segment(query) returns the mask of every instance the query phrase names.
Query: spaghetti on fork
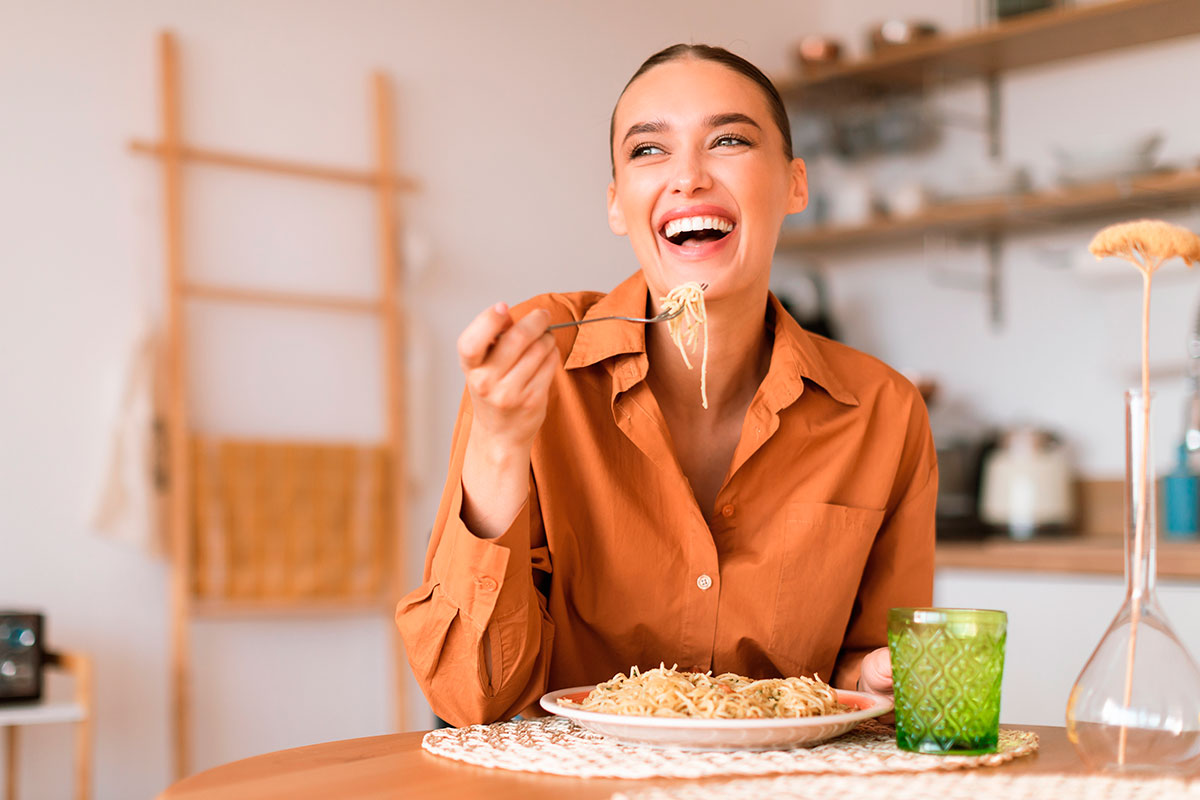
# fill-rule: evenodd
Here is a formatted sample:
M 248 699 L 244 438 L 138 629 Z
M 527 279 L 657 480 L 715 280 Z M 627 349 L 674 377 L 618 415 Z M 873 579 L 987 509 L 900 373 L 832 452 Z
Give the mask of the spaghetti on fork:
M 704 301 L 704 286 L 696 282 L 688 282 L 675 287 L 664 297 L 660 298 L 664 311 L 672 312 L 682 307 L 682 313 L 668 321 L 668 328 L 671 338 L 678 348 L 688 369 L 694 369 L 687 351 L 694 350 L 698 329 L 703 331 L 703 346 L 701 362 L 701 387 L 702 407 L 707 409 L 706 377 L 708 352 L 707 316 Z

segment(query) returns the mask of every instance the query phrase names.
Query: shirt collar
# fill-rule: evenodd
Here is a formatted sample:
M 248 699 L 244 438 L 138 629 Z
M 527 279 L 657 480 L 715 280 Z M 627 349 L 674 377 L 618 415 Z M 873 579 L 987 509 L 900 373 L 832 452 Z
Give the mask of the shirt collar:
M 645 333 L 643 324 L 615 322 L 603 325 L 583 325 L 578 327 L 574 344 L 564 364 L 566 369 L 586 367 L 615 356 L 645 352 Z M 648 287 L 640 270 L 590 307 L 583 316 L 584 320 L 606 316 L 646 317 Z
M 834 399 L 846 405 L 857 406 L 859 402 L 840 380 L 820 352 L 811 334 L 804 330 L 791 316 L 772 293 L 768 298 L 774 313 L 774 341 L 770 367 L 762 388 L 777 409 L 793 403 L 803 391 L 805 378 L 820 386 Z M 645 353 L 645 325 L 614 323 L 603 325 L 580 325 L 572 348 L 564 364 L 566 369 L 586 367 L 617 356 Z M 613 315 L 644 317 L 648 308 L 647 297 L 648 287 L 640 270 L 590 307 L 582 319 Z
M 775 337 L 769 370 L 763 386 L 765 395 L 774 399 L 773 405 L 778 409 L 790 404 L 802 393 L 804 380 L 808 379 L 821 387 L 834 399 L 846 405 L 859 406 L 859 401 L 845 385 L 821 353 L 814 335 L 804 330 L 783 306 L 772 292 L 769 301 L 774 312 L 774 329 Z

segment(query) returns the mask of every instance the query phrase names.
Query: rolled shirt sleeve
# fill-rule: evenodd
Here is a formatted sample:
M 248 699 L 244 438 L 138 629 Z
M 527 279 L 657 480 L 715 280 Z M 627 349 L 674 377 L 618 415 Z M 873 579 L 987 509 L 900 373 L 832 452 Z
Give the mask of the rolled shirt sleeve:
M 531 479 L 529 498 L 505 532 L 495 540 L 476 537 L 462 521 L 461 469 L 471 416 L 468 398 L 464 400 L 455 432 L 451 468 L 428 551 L 422 584 L 399 602 L 395 616 L 414 675 L 437 715 L 455 725 L 483 723 L 511 717 L 536 701 L 545 690 L 553 631 L 544 596 L 533 581 L 535 570 L 548 577 L 550 570 L 547 547 L 533 542 L 542 538 L 536 491 Z

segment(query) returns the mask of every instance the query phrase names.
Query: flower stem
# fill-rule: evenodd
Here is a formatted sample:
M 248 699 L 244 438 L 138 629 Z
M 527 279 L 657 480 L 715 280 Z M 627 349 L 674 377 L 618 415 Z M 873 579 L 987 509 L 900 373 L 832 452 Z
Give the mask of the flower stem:
M 1152 275 L 1157 264 L 1152 264 L 1147 260 L 1143 274 L 1142 343 L 1142 368 L 1141 372 L 1142 394 L 1142 430 L 1140 451 L 1137 457 L 1137 501 L 1133 558 L 1130 566 L 1132 591 L 1130 629 L 1123 702 L 1126 709 L 1131 707 L 1137 635 L 1141 616 L 1144 539 L 1147 518 L 1148 486 L 1148 466 L 1150 423 L 1149 358 L 1148 348 L 1150 303 Z M 1119 733 L 1118 764 L 1125 765 L 1126 759 L 1128 730 L 1123 719 Z

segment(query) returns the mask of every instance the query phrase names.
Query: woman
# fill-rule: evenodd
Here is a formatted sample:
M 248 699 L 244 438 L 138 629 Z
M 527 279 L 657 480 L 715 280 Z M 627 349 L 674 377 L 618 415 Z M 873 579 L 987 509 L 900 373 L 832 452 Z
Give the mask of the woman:
M 784 216 L 803 210 L 808 199 L 804 163 L 792 157 L 786 113 L 773 85 L 751 64 L 722 49 L 678 44 L 649 58 L 628 83 L 613 112 L 608 216 L 613 232 L 628 236 L 642 269 L 611 292 L 539 296 L 511 310 L 498 303 L 470 322 L 457 343 L 467 388 L 455 431 L 450 471 L 428 552 L 424 583 L 401 602 L 396 613 L 412 667 L 436 714 L 457 725 L 505 719 L 530 709 L 547 690 L 599 682 L 635 664 L 766 677 L 817 673 L 838 686 L 888 694 L 892 687 L 885 632 L 888 607 L 930 603 L 937 467 L 925 409 L 914 386 L 876 359 L 801 330 L 767 289 L 774 248 Z M 547 332 L 551 323 L 605 315 L 651 316 L 673 286 L 704 282 L 709 347 L 706 409 L 701 402 L 701 375 L 685 365 L 665 326 L 606 321 Z

